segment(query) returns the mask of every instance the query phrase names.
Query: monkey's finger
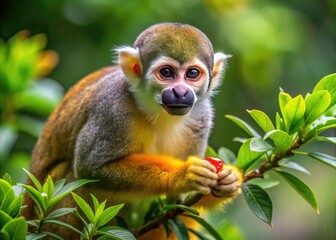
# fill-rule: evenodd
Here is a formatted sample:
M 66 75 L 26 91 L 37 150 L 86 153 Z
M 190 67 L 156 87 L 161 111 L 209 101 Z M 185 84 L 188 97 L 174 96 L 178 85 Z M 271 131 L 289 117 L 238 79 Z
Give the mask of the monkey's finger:
M 217 182 L 218 178 L 218 175 L 214 172 L 206 168 L 205 168 L 198 166 L 193 166 L 193 165 L 188 168 L 188 172 L 195 175 L 196 176 L 204 178 L 211 180 L 213 180 Z
M 221 170 L 218 174 L 218 179 L 219 181 L 225 178 L 231 174 L 233 170 L 230 168 L 223 168 L 223 170 Z
M 240 189 L 240 185 L 232 184 L 230 185 L 219 185 L 213 188 L 213 190 L 212 190 L 215 194 L 216 195 L 224 197 L 231 197 L 235 196 L 239 194 L 241 190 Z
M 195 191 L 200 192 L 204 194 L 209 194 L 211 192 L 212 186 L 213 188 L 215 183 L 216 185 L 216 181 L 209 181 L 208 179 L 202 178 L 204 179 L 199 179 L 196 181 L 189 182 L 189 186 L 191 190 L 191 191 Z
M 197 166 L 208 169 L 213 172 L 216 173 L 216 168 L 207 161 L 200 159 L 196 157 L 189 157 L 188 161 L 187 162 L 191 165 Z
M 227 185 L 232 184 L 236 182 L 240 184 L 241 183 L 241 179 L 242 179 L 240 175 L 237 173 L 232 172 L 232 173 L 228 175 L 223 178 L 219 178 L 218 183 L 220 185 Z

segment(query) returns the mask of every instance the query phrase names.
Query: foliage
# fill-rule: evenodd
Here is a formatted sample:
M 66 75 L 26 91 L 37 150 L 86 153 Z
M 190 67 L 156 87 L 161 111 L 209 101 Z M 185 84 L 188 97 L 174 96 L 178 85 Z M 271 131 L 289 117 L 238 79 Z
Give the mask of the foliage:
M 37 139 L 41 131 L 43 123 L 39 118 L 48 116 L 58 103 L 63 95 L 63 90 L 55 81 L 46 78 L 40 79 L 46 75 L 54 68 L 57 63 L 57 54 L 51 50 L 42 50 L 46 45 L 46 37 L 41 34 L 29 37 L 27 30 L 18 33 L 5 43 L 1 38 L 0 43 L 0 143 L 0 169 L 5 169 L 6 164 L 9 159 L 14 158 L 12 162 L 16 162 L 23 165 L 22 160 L 27 161 L 30 157 L 26 154 L 14 154 L 10 152 L 13 146 L 20 137 L 22 133 L 27 134 Z
M 239 150 L 236 163 L 238 167 L 244 171 L 245 182 L 255 178 L 264 178 L 264 174 L 271 169 L 283 178 L 312 206 L 314 210 L 318 212 L 318 207 L 314 194 L 308 185 L 298 178 L 287 171 L 288 168 L 303 172 L 307 172 L 304 167 L 297 163 L 291 162 L 289 158 L 297 153 L 312 158 L 335 168 L 336 166 L 336 157 L 321 153 L 311 152 L 300 152 L 296 149 L 307 143 L 311 143 L 317 141 L 324 141 L 332 144 L 336 144 L 335 137 L 327 137 L 320 135 L 325 131 L 332 128 L 336 128 L 336 113 L 335 109 L 336 97 L 336 74 L 331 74 L 321 79 L 310 94 L 309 92 L 304 99 L 301 94 L 293 98 L 282 90 L 279 94 L 279 105 L 281 114 L 276 113 L 275 126 L 266 113 L 259 110 L 247 111 L 263 132 L 263 134 L 260 134 L 244 121 L 234 116 L 228 115 L 226 117 L 234 122 L 248 134 L 249 138 L 244 140 Z M 244 197 L 252 211 L 262 220 L 271 225 L 272 217 L 272 203 L 270 198 L 263 188 L 251 183 L 245 183 L 242 189 Z
M 85 200 L 76 194 L 72 193 L 74 199 L 78 205 L 85 215 L 89 222 L 88 224 L 85 219 L 76 211 L 76 214 L 84 225 L 84 232 L 85 233 L 81 234 L 82 239 L 96 239 L 95 237 L 103 235 L 97 239 L 115 239 L 120 240 L 126 239 L 130 240 L 135 239 L 133 235 L 128 231 L 122 228 L 114 226 L 106 226 L 116 215 L 123 206 L 123 204 L 116 205 L 105 209 L 106 200 L 100 204 L 97 199 L 94 195 L 91 195 L 94 208 L 94 212 Z
M 13 183 L 11 178 L 7 173 L 0 181 L 0 239 L 7 240 L 21 240 L 25 238 L 28 230 L 27 225 L 24 218 L 20 216 L 20 212 L 22 205 L 23 198 L 21 189 L 17 186 L 10 185 Z
M 82 179 L 66 184 L 64 179 L 58 181 L 54 183 L 49 175 L 43 186 L 31 173 L 24 169 L 35 186 L 35 188 L 29 185 L 23 184 L 18 184 L 25 189 L 30 198 L 34 201 L 35 204 L 34 209 L 37 215 L 37 219 L 32 220 L 28 220 L 27 223 L 37 230 L 33 233 L 29 233 L 28 237 L 32 239 L 40 239 L 44 237 L 49 236 L 59 239 L 59 237 L 52 233 L 43 230 L 46 224 L 55 224 L 66 227 L 71 230 L 76 232 L 82 234 L 80 231 L 68 224 L 57 220 L 57 218 L 63 216 L 67 214 L 76 212 L 76 208 L 61 208 L 54 210 L 53 207 L 74 190 L 87 183 L 94 182 L 94 180 L 90 180 Z
M 36 231 L 28 233 L 28 239 L 41 239 L 48 236 L 57 239 L 61 239 L 59 236 L 51 232 L 44 230 L 45 226 L 49 224 L 56 224 L 67 228 L 78 233 L 82 239 L 90 240 L 97 236 L 104 235 L 97 239 L 104 239 L 104 236 L 108 237 L 110 239 L 134 239 L 131 233 L 121 228 L 112 226 L 108 226 L 108 224 L 116 215 L 123 206 L 122 204 L 103 209 L 105 208 L 106 201 L 100 204 L 96 198 L 92 195 L 92 199 L 94 207 L 94 212 L 87 202 L 73 192 L 76 189 L 87 183 L 95 182 L 95 180 L 80 179 L 65 185 L 65 178 L 54 183 L 50 176 L 47 179 L 43 185 L 29 172 L 25 170 L 29 177 L 35 185 L 35 188 L 29 185 L 24 184 L 20 184 L 26 191 L 29 196 L 33 200 L 35 204 L 34 208 L 37 215 L 37 219 L 26 221 Z M 71 193 L 74 199 L 89 221 L 89 223 L 87 223 L 77 210 L 76 208 L 55 208 L 58 202 Z M 68 214 L 73 214 L 80 219 L 84 226 L 83 231 L 77 229 L 71 225 L 57 219 Z M 21 200 L 20 205 L 22 202 L 22 195 Z

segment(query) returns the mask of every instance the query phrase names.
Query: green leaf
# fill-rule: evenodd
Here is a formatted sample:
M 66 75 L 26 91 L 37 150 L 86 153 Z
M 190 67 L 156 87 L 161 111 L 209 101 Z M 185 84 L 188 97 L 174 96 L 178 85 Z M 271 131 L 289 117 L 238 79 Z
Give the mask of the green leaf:
M 59 191 L 55 192 L 54 197 L 50 200 L 48 205 L 48 209 L 52 208 L 54 206 L 66 196 L 71 192 L 85 184 L 93 182 L 97 182 L 97 180 L 79 179 L 66 185 L 62 187 Z
M 14 185 L 15 184 L 12 179 L 8 173 L 5 173 L 3 177 L 1 178 L 6 181 L 11 185 Z
M 249 139 L 247 138 L 236 137 L 232 139 L 234 140 L 232 141 L 237 142 L 243 144 L 244 143 Z
M 170 205 L 166 205 L 164 208 L 164 211 L 168 211 L 175 208 L 179 208 L 187 212 L 194 213 L 192 214 L 199 215 L 199 212 L 195 209 L 184 205 L 178 204 L 168 204 Z
M 248 112 L 250 115 L 261 128 L 265 133 L 275 129 L 273 124 L 269 117 L 263 112 L 259 110 L 250 110 L 252 111 L 248 111 Z
M 315 159 L 320 161 L 321 162 L 333 167 L 334 168 L 336 168 L 336 157 L 321 153 L 313 152 L 309 153 L 307 155 Z
M 8 214 L 12 217 L 14 217 L 12 218 L 18 217 L 19 214 L 22 206 L 23 197 L 22 195 L 18 197 L 13 200 L 10 204 L 7 210 Z
M 54 194 L 54 185 L 52 180 L 50 176 L 49 175 L 43 186 L 43 192 L 47 194 L 47 198 L 48 200 L 52 198 Z
M 26 220 L 26 222 L 27 224 L 36 228 L 40 227 L 39 226 L 39 225 L 36 221 L 32 220 Z M 37 221 L 39 221 L 38 219 Z
M 292 142 L 292 140 L 290 136 L 285 132 L 281 130 L 273 130 L 265 134 L 264 139 L 270 138 L 281 152 L 285 152 L 290 146 Z
M 42 239 L 48 235 L 45 233 L 29 233 L 26 239 L 27 240 L 35 240 Z
M 64 185 L 66 180 L 65 179 L 61 179 L 54 183 L 54 193 L 55 195 L 62 189 Z
M 120 204 L 118 205 L 112 206 L 103 211 L 103 212 L 100 217 L 98 221 L 97 227 L 98 226 L 103 226 L 113 219 L 124 205 L 125 204 Z
M 252 138 L 250 144 L 250 149 L 255 152 L 263 152 L 263 153 L 273 149 L 275 148 L 270 145 L 265 141 L 259 138 Z
M 63 216 L 70 213 L 74 213 L 76 210 L 76 208 L 60 208 L 58 209 L 57 209 L 50 213 L 46 218 L 46 220 L 54 219 L 59 217 L 62 216 Z
M 185 216 L 193 219 L 198 222 L 201 226 L 209 232 L 213 238 L 213 239 L 218 240 L 223 240 L 222 238 L 212 226 L 202 218 L 194 215 L 184 214 L 181 215 L 184 216 Z
M 3 240 L 10 240 L 10 239 L 8 234 L 4 232 L 0 232 L 0 239 Z
M 285 106 L 283 112 L 284 121 L 286 126 L 287 131 L 290 135 L 299 130 L 300 128 L 303 124 L 305 111 L 306 109 L 305 102 L 302 96 L 300 95 L 290 100 Z
M 93 212 L 91 208 L 87 202 L 86 204 L 86 201 L 78 195 L 72 192 L 71 193 L 74 199 L 78 205 L 84 213 L 88 219 L 90 223 L 95 223 L 95 217 Z
M 147 222 L 149 221 L 159 214 L 161 214 L 161 211 L 162 205 L 159 198 L 158 199 L 152 200 L 148 208 L 148 209 L 145 214 L 144 218 L 145 222 Z
M 188 231 L 187 227 L 185 225 L 180 219 L 176 218 L 174 219 L 168 219 L 168 222 L 173 230 L 178 240 L 189 240 Z
M 257 160 L 265 153 L 263 152 L 255 152 L 250 149 L 250 147 L 251 139 L 250 139 L 243 143 L 238 152 L 237 161 L 237 166 L 239 169 L 246 170 Z
M 40 192 L 31 186 L 30 185 L 18 184 L 18 185 L 23 187 L 25 188 L 27 193 L 33 200 L 38 207 L 43 211 L 45 211 L 44 202 L 43 198 Z
M 208 157 L 213 157 L 218 158 L 218 156 L 216 152 L 212 147 L 208 146 L 206 152 L 205 156 Z
M 97 234 L 101 234 L 106 235 L 98 238 L 100 240 L 104 240 L 111 239 L 107 237 L 113 237 L 113 239 L 128 240 L 136 240 L 136 239 L 132 233 L 125 229 L 115 226 L 104 226 L 106 227 L 99 228 L 97 232 Z
M 45 233 L 47 236 L 53 238 L 51 239 L 63 240 L 64 240 L 64 239 L 56 234 L 50 232 L 44 231 L 41 233 Z
M 3 227 L 1 231 L 6 232 L 11 240 L 20 240 L 25 239 L 28 232 L 28 227 L 25 221 L 24 217 L 19 217 L 14 219 L 13 219 L 6 223 Z
M 2 210 L 0 210 L 0 231 L 6 223 L 10 221 L 11 221 L 12 218 L 7 213 Z
M 336 144 L 336 137 L 330 137 L 318 136 L 316 139 L 316 140 L 321 141 L 323 141 L 331 143 Z
M 305 118 L 305 124 L 307 125 L 319 118 L 327 109 L 330 104 L 331 100 L 331 98 L 329 92 L 325 90 L 320 90 L 322 91 L 317 91 L 307 96 L 305 100 L 306 107 Z
M 235 164 L 237 160 L 236 156 L 233 151 L 229 149 L 224 147 L 220 147 L 218 150 L 218 157 L 226 164 Z
M 331 102 L 329 106 L 330 107 L 331 107 L 336 104 L 336 73 L 333 73 L 322 78 L 316 85 L 313 90 L 313 93 L 322 90 L 326 90 L 330 93 L 331 97 Z
M 276 116 L 276 128 L 283 131 L 286 131 L 286 127 L 284 122 L 279 113 L 277 111 Z
M 280 110 L 282 115 L 283 117 L 284 115 L 285 109 L 285 105 L 286 106 L 288 102 L 292 100 L 292 98 L 289 94 L 284 92 L 280 92 L 278 97 Z
M 249 207 L 256 216 L 263 221 L 271 226 L 272 226 L 272 209 L 273 207 L 272 202 L 267 192 L 257 185 L 255 185 L 250 183 L 246 183 L 242 185 L 242 192 L 245 199 Z
M 0 209 L 7 211 L 8 208 L 11 203 L 15 198 L 15 195 L 13 190 L 11 184 L 6 181 L 2 179 L 0 179 Z
M 105 201 L 101 203 L 95 211 L 95 223 L 98 223 L 98 221 L 102 214 L 105 208 L 106 202 L 108 200 L 105 200 Z
M 303 182 L 301 180 L 294 176 L 289 173 L 283 171 L 279 169 L 272 169 L 275 171 L 281 176 L 298 192 L 313 208 L 316 212 L 319 212 L 316 200 L 314 194 L 310 188 Z
M 292 169 L 297 171 L 302 172 L 309 175 L 311 173 L 308 170 L 301 165 L 295 162 L 289 161 L 285 162 L 281 162 L 279 165 L 282 167 L 284 167 Z
M 29 171 L 24 168 L 23 169 L 26 173 L 30 179 L 31 179 L 34 184 L 36 188 L 39 192 L 43 192 L 43 189 L 41 184 L 34 175 L 29 172 Z
M 94 207 L 95 213 L 100 205 L 98 199 L 92 194 L 90 194 L 91 196 Z M 105 208 L 105 203 L 104 206 Z
M 261 137 L 250 125 L 243 120 L 237 117 L 230 115 L 226 115 L 224 116 L 232 121 L 243 130 L 250 136 L 253 137 Z
M 202 233 L 190 228 L 188 228 L 188 231 L 192 233 L 196 236 L 198 240 L 208 240 L 210 239 L 202 234 Z
M 85 240 L 86 236 L 80 231 L 71 225 L 64 222 L 53 219 L 47 219 L 49 220 L 45 220 L 45 224 L 55 224 L 61 226 L 62 226 L 75 232 L 79 234 L 84 237 Z
M 280 182 L 276 180 L 269 178 L 254 178 L 249 181 L 249 183 L 257 185 L 264 189 L 267 189 L 272 188 L 280 184 Z
M 322 132 L 332 128 L 336 128 L 336 118 L 334 117 L 322 115 L 323 116 L 316 120 L 315 120 L 311 126 L 309 126 L 309 130 L 305 135 L 306 138 L 310 138 L 310 139 L 315 137 Z
M 67 184 L 59 191 L 55 195 L 54 197 L 64 197 L 69 193 L 85 184 L 90 183 L 97 182 L 98 180 L 83 179 L 79 179 L 79 180 L 74 181 Z

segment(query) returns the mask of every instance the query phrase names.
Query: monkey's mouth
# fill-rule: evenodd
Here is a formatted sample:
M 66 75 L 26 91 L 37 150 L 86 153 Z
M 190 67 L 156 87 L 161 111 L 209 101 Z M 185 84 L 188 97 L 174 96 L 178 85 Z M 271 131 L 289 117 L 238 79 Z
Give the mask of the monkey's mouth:
M 169 104 L 165 105 L 163 104 L 161 105 L 165 111 L 171 115 L 176 115 L 181 116 L 187 114 L 192 108 L 192 106 L 185 104 Z

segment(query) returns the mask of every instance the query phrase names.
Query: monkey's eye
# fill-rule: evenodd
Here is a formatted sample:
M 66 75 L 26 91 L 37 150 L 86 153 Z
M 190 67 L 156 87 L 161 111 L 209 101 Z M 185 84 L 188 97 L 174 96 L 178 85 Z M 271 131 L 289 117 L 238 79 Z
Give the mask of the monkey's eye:
M 187 70 L 186 74 L 186 78 L 193 79 L 197 79 L 200 75 L 200 70 L 196 68 L 191 68 Z
M 169 67 L 162 67 L 164 68 L 160 69 L 160 73 L 161 77 L 168 79 L 169 78 L 173 78 L 174 76 L 174 71 Z

